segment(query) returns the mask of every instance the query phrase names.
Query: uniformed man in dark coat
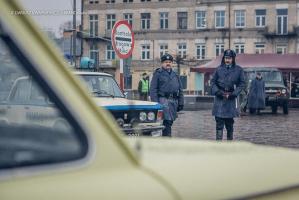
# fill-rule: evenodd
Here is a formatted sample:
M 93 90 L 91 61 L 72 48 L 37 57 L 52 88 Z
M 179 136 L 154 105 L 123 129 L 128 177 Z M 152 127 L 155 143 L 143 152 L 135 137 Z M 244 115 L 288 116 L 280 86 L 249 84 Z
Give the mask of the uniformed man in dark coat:
M 260 114 L 260 110 L 263 109 L 265 109 L 265 83 L 262 78 L 262 76 L 260 72 L 258 72 L 255 79 L 251 81 L 250 86 L 248 97 L 248 107 L 251 114 L 254 114 L 257 110 L 257 114 Z
M 153 75 L 150 86 L 150 93 L 151 101 L 158 102 L 163 105 L 163 115 L 164 117 L 163 124 L 165 127 L 162 135 L 171 137 L 171 127 L 174 121 L 177 117 L 177 112 L 183 109 L 184 103 L 184 98 L 183 94 L 182 87 L 179 76 L 172 70 L 173 62 L 173 57 L 169 54 L 164 54 L 161 58 L 162 67 L 156 69 Z
M 212 115 L 215 116 L 216 124 L 216 140 L 222 140 L 223 136 L 224 125 L 227 131 L 227 140 L 233 140 L 233 129 L 234 119 L 232 118 L 239 116 L 237 97 L 244 88 L 245 84 L 244 73 L 242 68 L 236 64 L 235 60 L 236 54 L 233 50 L 228 49 L 224 51 L 224 53 L 221 64 L 217 68 L 214 73 L 211 82 L 211 90 L 212 95 L 215 95 L 213 108 Z

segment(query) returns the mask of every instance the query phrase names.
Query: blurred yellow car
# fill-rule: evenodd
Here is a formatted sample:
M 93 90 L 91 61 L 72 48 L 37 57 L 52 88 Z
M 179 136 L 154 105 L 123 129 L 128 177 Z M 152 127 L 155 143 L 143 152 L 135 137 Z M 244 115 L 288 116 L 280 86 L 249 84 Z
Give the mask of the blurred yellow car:
M 223 143 L 181 139 L 147 138 L 124 138 L 112 116 L 105 109 L 98 108 L 78 79 L 67 68 L 62 57 L 26 16 L 20 16 L 12 15 L 10 11 L 21 10 L 14 0 L 0 0 L 0 66 L 1 88 L 0 94 L 6 95 L 15 80 L 22 76 L 30 76 L 42 91 L 48 95 L 50 101 L 57 111 L 56 115 L 35 117 L 40 123 L 29 123 L 25 120 L 17 120 L 13 123 L 0 122 L 0 199 L 7 200 L 25 199 L 32 200 L 64 200 L 68 199 L 109 200 L 135 200 L 197 199 L 299 199 L 299 152 L 295 150 L 260 146 L 242 142 Z M 70 128 L 64 129 L 43 125 L 43 121 L 48 117 L 58 117 L 65 120 Z M 33 105 L 29 95 L 20 90 L 20 94 Z M 0 115 L 5 117 L 6 111 L 2 108 Z M 28 107 L 24 112 L 30 112 Z

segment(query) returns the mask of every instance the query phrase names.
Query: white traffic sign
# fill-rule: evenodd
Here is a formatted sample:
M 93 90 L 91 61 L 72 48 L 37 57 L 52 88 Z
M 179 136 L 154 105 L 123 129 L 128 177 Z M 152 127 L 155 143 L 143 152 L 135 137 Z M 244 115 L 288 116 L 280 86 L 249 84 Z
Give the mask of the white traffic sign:
M 134 34 L 130 25 L 126 20 L 124 20 L 116 22 L 113 28 L 111 35 L 112 45 L 114 50 L 118 56 L 119 58 L 124 59 L 129 58 L 132 53 L 134 46 Z

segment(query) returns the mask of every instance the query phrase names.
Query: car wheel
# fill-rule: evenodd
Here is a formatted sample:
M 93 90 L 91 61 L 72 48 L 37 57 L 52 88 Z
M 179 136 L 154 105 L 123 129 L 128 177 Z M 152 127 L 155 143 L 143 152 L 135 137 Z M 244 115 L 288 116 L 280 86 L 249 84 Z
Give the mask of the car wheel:
M 272 106 L 271 109 L 272 107 L 272 112 L 273 114 L 277 114 L 277 106 Z
M 283 112 L 284 114 L 288 114 L 288 103 L 284 103 L 286 104 L 283 104 Z
M 250 115 L 251 114 L 255 114 L 256 113 L 256 109 L 254 108 L 249 108 Z

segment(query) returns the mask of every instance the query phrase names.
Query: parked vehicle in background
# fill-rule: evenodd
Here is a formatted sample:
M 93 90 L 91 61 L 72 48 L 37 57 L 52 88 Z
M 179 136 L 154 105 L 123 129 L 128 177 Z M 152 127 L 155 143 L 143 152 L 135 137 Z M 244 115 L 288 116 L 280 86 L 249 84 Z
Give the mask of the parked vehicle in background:
M 131 135 L 142 135 L 161 136 L 164 126 L 162 125 L 163 121 L 163 116 L 162 105 L 158 103 L 154 102 L 146 101 L 130 100 L 126 99 L 112 75 L 106 73 L 94 72 L 89 72 L 80 71 L 76 72 L 73 72 L 81 78 L 88 89 L 88 91 L 92 93 L 93 98 L 98 106 L 101 106 L 105 108 L 110 111 L 113 116 L 118 124 L 126 134 Z
M 241 94 L 240 100 L 241 104 L 241 110 L 245 111 L 246 113 L 247 107 L 247 97 L 251 81 L 256 78 L 256 73 L 260 72 L 262 76 L 265 83 L 265 89 L 266 97 L 265 102 L 266 106 L 270 106 L 273 114 L 277 113 L 278 107 L 282 108 L 284 114 L 288 114 L 289 110 L 288 105 L 290 94 L 288 89 L 284 84 L 283 77 L 281 71 L 275 68 L 261 67 L 253 67 L 251 68 L 244 68 L 245 77 L 246 83 L 246 87 L 245 91 Z
M 109 74 L 93 72 L 75 72 L 75 74 L 81 77 L 88 89 L 93 95 L 96 104 L 109 110 L 122 130 L 127 134 L 133 136 L 147 135 L 156 136 L 161 136 L 161 132 L 164 127 L 162 124 L 162 120 L 163 114 L 161 105 L 153 102 L 129 100 L 122 93 L 113 77 Z M 42 92 L 32 79 L 28 76 L 23 76 L 16 79 L 13 84 L 7 98 L 0 102 L 0 112 L 5 113 L 5 115 L 0 115 L 0 121 L 7 123 L 17 123 L 22 122 L 38 124 L 42 123 L 44 125 L 63 129 L 68 128 L 67 124 L 58 114 L 52 103 L 49 99 L 47 95 Z M 38 119 L 43 117 L 43 120 Z

